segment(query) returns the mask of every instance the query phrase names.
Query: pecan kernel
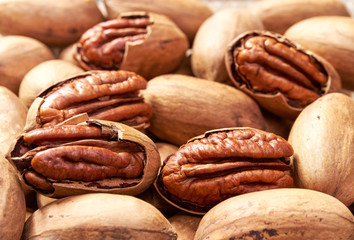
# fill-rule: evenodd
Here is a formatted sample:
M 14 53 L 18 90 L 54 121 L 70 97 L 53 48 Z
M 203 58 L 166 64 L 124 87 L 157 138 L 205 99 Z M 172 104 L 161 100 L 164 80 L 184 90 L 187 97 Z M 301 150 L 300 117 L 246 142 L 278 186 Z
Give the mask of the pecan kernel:
M 122 71 L 96 71 L 77 76 L 62 82 L 52 87 L 42 94 L 43 101 L 39 108 L 39 112 L 36 120 L 39 125 L 45 127 L 52 126 L 81 113 L 87 113 L 89 117 L 97 119 L 124 122 L 128 125 L 133 126 L 140 126 L 145 124 L 144 129 L 148 126 L 149 121 L 152 116 L 152 108 L 151 104 L 145 103 L 143 98 L 139 94 L 139 90 L 146 88 L 147 81 L 140 76 L 132 72 Z
M 132 17 L 122 17 L 97 24 L 93 27 L 83 34 L 77 45 L 77 53 L 75 54 L 75 58 L 82 67 L 87 70 L 95 69 L 116 70 L 120 69 L 120 66 L 124 56 L 125 50 L 125 46 L 128 42 L 131 43 L 140 41 L 144 41 L 148 33 L 147 26 L 153 23 L 148 15 L 139 15 Z
M 49 191 L 54 190 L 51 184 L 65 180 L 74 181 L 84 181 L 88 182 L 102 180 L 115 177 L 124 179 L 133 178 L 139 178 L 142 176 L 145 164 L 145 154 L 142 148 L 136 143 L 124 141 L 112 142 L 117 137 L 117 133 L 113 130 L 109 131 L 107 130 L 103 131 L 100 126 L 90 125 L 65 125 L 35 129 L 23 135 L 24 144 L 28 151 L 18 158 L 25 160 L 18 161 L 18 169 L 23 172 L 23 177 L 28 184 L 42 191 Z
M 328 76 L 321 63 L 312 56 L 288 40 L 277 35 L 264 32 L 257 34 L 247 34 L 235 44 L 233 50 L 234 66 L 235 79 L 252 91 L 267 94 L 274 94 L 278 92 L 282 93 L 288 100 L 288 104 L 294 107 L 304 107 L 314 101 L 322 95 L 326 84 L 328 80 Z
M 191 140 L 180 148 L 166 159 L 157 181 L 157 187 L 161 194 L 173 202 L 187 209 L 195 211 L 205 211 L 216 204 L 232 196 L 249 192 L 275 188 L 288 187 L 292 187 L 293 181 L 291 177 L 284 172 L 290 170 L 289 164 L 289 158 L 293 153 L 292 147 L 282 138 L 274 134 L 255 129 L 246 128 L 214 130 L 202 136 Z

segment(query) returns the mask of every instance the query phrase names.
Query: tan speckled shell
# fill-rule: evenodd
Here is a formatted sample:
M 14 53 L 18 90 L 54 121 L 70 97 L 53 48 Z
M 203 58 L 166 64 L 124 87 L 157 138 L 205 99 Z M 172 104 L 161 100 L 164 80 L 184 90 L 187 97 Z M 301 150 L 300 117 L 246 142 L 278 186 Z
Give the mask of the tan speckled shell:
M 16 240 L 20 239 L 23 227 L 25 222 L 26 210 L 25 196 L 23 192 L 16 172 L 12 165 L 6 160 L 2 154 L 0 154 L 0 199 L 0 239 L 12 240 Z
M 294 183 L 299 187 L 316 190 L 326 193 L 335 197 L 348 206 L 354 203 L 354 189 L 353 185 L 354 181 L 354 100 L 344 94 L 338 93 L 331 93 L 320 98 L 304 109 L 294 123 L 289 136 L 289 141 L 294 149 L 294 154 L 292 158 L 292 164 Z
M 68 197 L 55 201 L 37 210 L 26 222 L 22 238 L 23 240 L 36 239 L 83 239 L 87 240 L 106 239 L 130 239 L 145 240 L 150 239 L 173 240 L 177 240 L 177 235 L 168 220 L 155 208 L 151 205 L 137 198 L 130 196 L 100 193 Z
M 215 239 L 221 240 L 232 239 L 277 239 L 296 240 L 300 239 L 309 240 L 315 239 L 322 240 L 329 239 L 344 240 L 353 239 L 354 235 L 353 229 L 354 223 L 354 218 L 351 212 L 345 205 L 335 198 L 329 195 L 319 192 L 311 190 L 293 188 L 289 189 L 283 188 L 249 193 L 233 197 L 222 202 L 214 207 L 202 218 L 195 236 L 194 240 Z

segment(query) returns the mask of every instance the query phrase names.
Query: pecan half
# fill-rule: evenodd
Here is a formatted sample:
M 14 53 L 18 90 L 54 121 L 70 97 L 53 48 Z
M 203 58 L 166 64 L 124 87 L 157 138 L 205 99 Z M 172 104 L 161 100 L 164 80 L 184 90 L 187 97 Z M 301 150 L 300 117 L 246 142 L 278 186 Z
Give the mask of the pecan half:
M 134 72 L 148 79 L 166 73 L 173 71 L 182 61 L 189 44 L 186 36 L 171 20 L 162 15 L 144 12 L 126 12 L 114 19 L 99 23 L 86 31 L 77 43 L 75 49 L 74 58 L 80 66 L 86 70 L 125 70 Z
M 302 109 L 320 97 L 328 92 L 332 81 L 336 82 L 340 81 L 339 77 L 332 66 L 327 62 L 317 55 L 305 50 L 288 39 L 281 35 L 266 31 L 253 31 L 242 34 L 232 41 L 226 54 L 226 63 L 229 74 L 235 85 L 245 91 L 256 99 L 263 107 L 280 116 L 293 118 L 297 116 Z
M 90 121 L 77 125 L 65 125 L 34 129 L 21 135 L 8 157 L 14 164 L 22 176 L 24 182 L 39 192 L 53 196 L 60 196 L 71 195 L 70 188 L 76 193 L 90 191 L 102 191 L 120 192 L 127 188 L 139 188 L 139 193 L 148 187 L 156 176 L 160 162 L 159 156 L 156 148 L 150 139 L 139 131 L 125 125 L 106 121 Z M 139 185 L 144 185 L 142 190 Z M 148 179 L 146 185 L 146 176 Z M 64 193 L 62 188 L 66 189 Z
M 192 139 L 182 146 L 165 160 L 157 180 L 156 185 L 159 192 L 167 199 L 184 210 L 200 213 L 205 212 L 218 203 L 230 197 L 241 194 L 257 191 L 276 188 L 289 187 L 293 187 L 293 178 L 285 172 L 290 170 L 289 164 L 289 157 L 293 154 L 293 150 L 290 144 L 282 138 L 274 134 L 251 128 L 230 128 L 228 129 L 219 129 L 208 132 L 205 135 Z
M 53 126 L 79 114 L 87 113 L 89 118 L 120 122 L 138 129 L 144 129 L 148 127 L 150 118 L 152 117 L 153 111 L 151 104 L 145 103 L 143 98 L 140 94 L 140 90 L 146 88 L 147 81 L 140 76 L 134 73 L 120 70 L 121 71 L 93 71 L 78 75 L 63 81 L 52 86 L 38 96 L 42 100 L 31 106 L 30 111 L 35 111 L 35 120 L 38 126 L 36 127 L 44 127 Z M 31 122 L 29 118 L 27 122 Z
M 87 70 L 97 69 L 99 70 L 103 69 L 108 70 L 119 70 L 124 57 L 126 43 L 128 42 L 136 44 L 146 39 L 148 33 L 147 26 L 153 24 L 152 19 L 147 15 L 138 15 L 140 16 L 123 17 L 100 23 L 85 32 L 81 37 L 77 45 L 77 51 L 74 57 L 83 68 Z

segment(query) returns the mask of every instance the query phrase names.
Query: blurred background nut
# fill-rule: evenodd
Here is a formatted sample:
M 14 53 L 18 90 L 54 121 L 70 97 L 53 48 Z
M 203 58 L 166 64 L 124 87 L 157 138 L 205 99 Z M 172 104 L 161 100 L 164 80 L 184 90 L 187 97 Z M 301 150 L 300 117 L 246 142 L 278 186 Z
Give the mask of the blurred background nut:
M 326 193 L 335 197 L 348 206 L 354 203 L 354 187 L 353 189 L 354 178 L 354 100 L 344 94 L 338 93 L 331 93 L 320 98 L 303 110 L 295 121 L 289 136 L 289 141 L 292 145 L 294 149 L 294 154 L 292 158 L 292 166 L 294 181 L 298 187 L 316 190 Z
M 98 9 L 94 0 L 69 0 L 53 1 L 49 2 L 45 0 L 0 0 L 0 34 L 7 35 L 22 35 L 34 38 L 48 45 L 66 45 L 74 42 L 78 40 L 82 33 L 95 24 L 103 20 L 103 16 Z
M 342 0 L 281 0 L 283 1 L 275 0 L 261 0 L 256 2 L 251 6 L 250 6 L 255 13 L 261 20 L 264 26 L 265 30 L 276 32 L 282 34 L 292 25 L 304 19 L 317 16 L 328 16 L 332 15 L 337 16 L 351 16 L 346 6 Z
M 344 240 L 353 239 L 354 235 L 353 231 L 354 219 L 353 215 L 345 205 L 337 199 L 329 195 L 312 190 L 291 188 L 292 189 L 275 189 L 255 192 L 233 197 L 222 202 L 210 210 L 202 219 L 195 235 L 195 240 L 210 239 L 217 239 L 221 240 L 232 239 L 282 239 L 293 240 L 304 239 L 308 240 L 315 239 L 321 240 L 330 239 L 340 239 Z
M 132 0 L 128 1 L 122 0 L 105 0 L 109 20 L 117 17 L 119 13 L 131 11 L 143 11 L 154 12 L 165 15 L 175 22 L 180 29 L 186 34 L 191 44 L 194 37 L 199 27 L 205 20 L 207 18 L 212 15 L 212 11 L 203 1 L 199 0 L 166 0 L 162 1 L 158 0 Z
M 27 72 L 40 63 L 49 60 L 54 59 L 54 55 L 48 47 L 39 41 L 35 39 L 23 36 L 9 36 L 1 37 L 0 35 L 0 85 L 6 87 L 12 91 L 16 94 L 18 94 L 19 87 L 23 78 Z
M 19 134 L 21 134 L 25 125 L 27 112 L 28 110 L 26 106 L 23 103 L 13 92 L 6 88 L 0 85 L 0 123 L 1 121 L 0 128 L 0 155 L 5 155 Z
M 232 84 L 231 80 L 230 80 L 226 70 L 224 56 L 225 58 L 225 52 L 230 41 L 243 32 L 251 30 L 262 30 L 263 26 L 257 15 L 253 15 L 253 13 L 247 9 L 228 8 L 216 12 L 211 16 L 205 20 L 198 30 L 194 40 L 192 48 L 191 63 L 192 69 L 195 76 L 204 79 L 225 83 Z
M 100 23 L 91 28 L 82 35 L 79 41 L 76 45 L 76 52 L 74 56 L 80 66 L 87 70 L 125 70 L 134 72 L 148 79 L 163 74 L 168 73 L 176 69 L 181 63 L 184 58 L 189 45 L 186 35 L 168 18 L 161 14 L 142 12 L 123 12 L 115 19 Z
M 263 129 L 265 128 L 264 120 L 259 108 L 255 101 L 242 92 L 233 87 L 220 83 L 189 76 L 176 74 L 161 75 L 149 81 L 146 89 L 142 91 L 145 101 L 153 105 L 154 113 L 150 121 L 151 125 L 147 130 L 156 137 L 162 140 L 179 146 L 185 143 L 190 139 L 194 137 L 202 134 L 206 131 L 218 128 L 229 127 L 251 127 Z
M 0 189 L 1 187 L 0 196 L 0 239 L 12 240 L 16 240 L 20 239 L 23 227 L 24 227 L 26 212 L 25 197 L 23 192 L 16 172 L 12 165 L 6 160 L 3 154 L 0 154 Z
M 19 98 L 24 102 L 27 107 L 29 107 L 37 96 L 44 90 L 54 84 L 71 76 L 84 72 L 84 70 L 75 65 L 63 60 L 55 59 L 43 62 L 39 64 L 33 68 L 26 74 L 21 82 L 19 89 Z
M 123 195 L 98 193 L 94 194 L 86 194 L 77 196 L 67 197 L 53 202 L 37 210 L 26 222 L 23 233 L 22 238 L 24 240 L 39 238 L 44 239 L 84 239 L 88 240 L 105 239 L 123 239 L 121 240 L 136 239 L 143 240 L 150 239 L 173 240 L 177 239 L 177 235 L 170 223 L 158 210 L 151 205 L 135 197 Z
M 342 81 L 342 86 L 347 89 L 354 90 L 354 43 L 354 18 L 342 16 L 322 16 L 320 17 L 315 17 L 303 20 L 295 24 L 288 29 L 287 30 L 284 35 L 290 39 L 300 44 L 305 48 L 316 53 L 326 59 L 336 69 L 340 76 Z
M 226 67 L 229 75 L 235 86 L 252 97 L 264 108 L 278 116 L 291 119 L 295 119 L 302 110 L 309 104 L 323 95 L 331 92 L 340 91 L 341 87 L 340 77 L 332 65 L 320 56 L 291 41 L 282 35 L 273 32 L 265 31 L 249 31 L 239 35 L 231 41 L 227 49 L 225 56 Z

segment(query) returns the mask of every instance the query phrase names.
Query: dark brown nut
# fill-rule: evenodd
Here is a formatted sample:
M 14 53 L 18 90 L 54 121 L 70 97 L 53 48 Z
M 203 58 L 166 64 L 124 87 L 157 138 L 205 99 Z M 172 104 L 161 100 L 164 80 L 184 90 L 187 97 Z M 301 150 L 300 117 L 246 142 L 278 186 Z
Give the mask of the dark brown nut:
M 226 66 L 230 77 L 236 86 L 257 100 L 260 105 L 271 112 L 279 116 L 292 119 L 296 118 L 303 108 L 314 101 L 321 96 L 333 91 L 339 91 L 341 87 L 340 77 L 334 68 L 325 60 L 319 56 L 309 51 L 304 50 L 301 46 L 294 43 L 289 40 L 282 35 L 267 31 L 251 31 L 240 35 L 231 42 L 226 53 Z
M 26 125 L 26 131 L 36 128 L 52 126 L 83 113 L 87 113 L 89 118 L 120 122 L 138 129 L 146 129 L 149 125 L 149 120 L 152 116 L 153 110 L 151 104 L 145 103 L 143 98 L 140 94 L 139 90 L 146 88 L 147 82 L 144 78 L 134 73 L 120 70 L 121 71 L 94 71 L 82 73 L 53 85 L 41 93 L 30 107 Z
M 148 79 L 175 70 L 183 60 L 189 45 L 186 37 L 182 31 L 170 20 L 164 16 L 153 13 L 139 12 L 129 12 L 120 15 L 118 18 L 103 22 L 96 25 L 84 33 L 76 46 L 76 52 L 74 56 L 80 66 L 87 70 L 125 70 L 134 72 Z
M 37 191 L 50 197 L 60 197 L 91 192 L 105 192 L 135 195 L 144 191 L 151 185 L 161 164 L 158 152 L 154 143 L 144 134 L 137 130 L 126 125 L 108 121 L 102 121 L 90 120 L 85 123 L 74 125 L 65 125 L 34 129 L 21 135 L 9 153 L 7 157 L 17 167 L 23 181 Z
M 289 157 L 293 154 L 293 150 L 290 144 L 282 138 L 274 134 L 252 128 L 224 128 L 210 131 L 201 136 L 195 137 L 182 146 L 174 154 L 169 156 L 164 162 L 156 182 L 156 187 L 160 194 L 174 205 L 186 211 L 198 214 L 202 214 L 218 203 L 230 197 L 241 194 L 268 189 L 289 187 L 293 187 L 293 178 L 285 172 L 290 170 L 289 161 Z

